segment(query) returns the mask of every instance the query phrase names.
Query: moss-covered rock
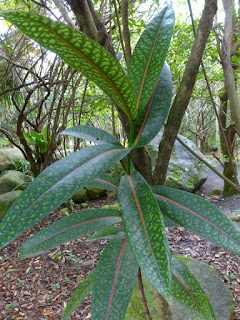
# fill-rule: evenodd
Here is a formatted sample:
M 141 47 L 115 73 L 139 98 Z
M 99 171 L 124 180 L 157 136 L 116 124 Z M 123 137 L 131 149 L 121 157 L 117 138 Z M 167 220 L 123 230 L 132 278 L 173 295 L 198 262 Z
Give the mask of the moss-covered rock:
M 24 174 L 18 171 L 14 171 L 10 170 L 11 171 L 5 171 L 0 177 L 0 194 L 2 194 L 13 191 L 15 188 L 22 190 L 26 187 Z
M 206 264 L 195 260 L 191 258 L 186 258 L 185 256 L 185 260 L 190 271 L 195 277 L 207 295 L 211 305 L 214 313 L 217 320 L 231 320 L 233 312 L 233 301 L 231 293 L 227 286 L 221 280 L 213 268 Z M 174 320 L 199 320 L 199 317 L 196 316 L 182 305 L 175 301 L 174 302 Z
M 192 192 L 198 190 L 201 186 L 207 179 L 207 173 L 206 166 L 203 164 L 186 149 L 177 141 L 176 141 L 173 148 L 172 154 L 170 160 L 165 184 L 170 187 L 176 188 L 187 191 Z M 158 152 L 158 147 L 162 137 L 162 132 L 160 132 L 147 146 L 148 151 L 152 160 L 153 166 L 155 166 Z M 206 159 L 201 153 L 193 142 L 182 136 L 180 136 L 183 141 L 192 149 Z
M 213 268 L 206 264 L 193 259 L 184 257 L 185 263 L 190 271 L 198 281 L 205 292 L 210 302 L 216 320 L 229 320 L 232 318 L 233 310 L 233 302 L 231 293 L 227 286 L 222 281 L 217 275 L 217 274 Z M 161 303 L 154 294 L 152 284 L 142 275 L 145 296 L 151 317 L 152 320 L 167 320 L 167 318 L 162 316 L 162 313 L 159 307 Z M 139 292 L 138 286 L 136 285 L 128 308 L 125 320 L 146 320 L 144 310 Z M 173 309 L 173 320 L 204 320 L 207 319 L 195 314 L 173 298 L 172 311 Z
M 103 196 L 106 192 L 106 190 L 105 189 L 97 188 L 86 186 L 85 188 L 87 191 L 87 199 L 89 200 L 93 200 L 97 199 L 101 196 Z
M 17 190 L 17 191 L 8 192 L 4 194 L 0 195 L 0 221 L 2 220 L 5 215 L 7 211 L 13 203 L 20 195 L 22 191 L 21 190 Z
M 221 195 L 223 191 L 219 188 L 215 188 L 213 189 L 212 189 L 210 193 L 212 197 L 213 196 Z
M 106 191 L 105 189 L 90 187 L 91 186 L 86 186 L 78 192 L 72 197 L 72 200 L 76 203 L 80 204 L 81 203 L 89 200 L 93 200 L 97 199 L 106 193 Z
M 8 149 L 4 149 L 0 150 L 0 172 L 4 172 L 6 170 L 10 170 L 15 169 L 14 162 L 21 159 L 24 159 L 24 157 L 22 153 L 19 149 L 15 148 L 10 148 Z
M 79 191 L 73 196 L 72 195 L 72 199 L 75 203 L 79 204 L 86 201 L 87 199 L 87 190 L 84 188 Z

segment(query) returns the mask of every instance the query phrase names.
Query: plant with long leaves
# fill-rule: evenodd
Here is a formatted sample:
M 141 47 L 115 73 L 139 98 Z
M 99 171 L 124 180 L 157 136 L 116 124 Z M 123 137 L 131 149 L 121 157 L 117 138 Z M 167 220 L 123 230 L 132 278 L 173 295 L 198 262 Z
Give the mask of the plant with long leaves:
M 213 309 L 207 295 L 184 261 L 171 253 L 165 231 L 166 225 L 173 224 L 181 225 L 229 251 L 240 254 L 240 229 L 218 209 L 203 199 L 191 194 L 162 186 L 149 186 L 142 175 L 133 169 L 131 158 L 131 150 L 145 146 L 154 138 L 166 120 L 170 106 L 172 91 L 171 71 L 165 61 L 174 25 L 174 13 L 171 5 L 166 5 L 151 21 L 141 36 L 135 48 L 127 74 L 113 57 L 97 43 L 75 29 L 31 12 L 4 12 L 3 17 L 15 25 L 27 35 L 44 47 L 56 53 L 68 64 L 96 83 L 128 117 L 130 128 L 128 148 L 124 148 L 120 141 L 105 131 L 89 126 L 79 126 L 65 130 L 63 134 L 92 141 L 95 145 L 76 152 L 48 167 L 26 188 L 9 210 L 0 225 L 0 248 L 5 246 L 29 228 L 37 223 L 83 187 L 89 184 L 106 188 L 118 194 L 119 209 L 95 209 L 79 211 L 56 222 L 32 236 L 23 243 L 20 253 L 21 258 L 32 257 L 54 247 L 96 231 L 89 240 L 104 238 L 109 240 L 100 258 L 96 269 L 82 282 L 74 293 L 62 315 L 62 319 L 67 319 L 85 297 L 92 291 L 92 302 L 91 311 L 93 320 L 111 320 L 124 319 L 126 314 L 140 268 L 145 277 L 164 299 L 171 304 L 172 299 L 177 300 L 202 319 L 216 319 Z M 105 173 L 110 168 L 120 160 L 126 172 L 119 182 Z

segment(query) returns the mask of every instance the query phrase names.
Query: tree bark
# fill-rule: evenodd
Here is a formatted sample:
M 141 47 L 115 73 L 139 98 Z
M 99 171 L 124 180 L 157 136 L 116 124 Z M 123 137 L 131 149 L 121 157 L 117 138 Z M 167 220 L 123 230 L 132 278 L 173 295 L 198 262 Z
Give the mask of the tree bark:
M 236 164 L 232 161 L 234 154 L 233 154 L 235 143 L 236 132 L 233 125 L 227 126 L 227 113 L 228 99 L 228 95 L 226 90 L 220 95 L 220 101 L 219 118 L 221 122 L 222 127 L 225 133 L 226 139 L 224 138 L 222 130 L 219 132 L 220 136 L 220 141 L 222 153 L 224 160 L 224 170 L 223 174 L 230 180 L 237 185 L 238 185 L 237 173 L 237 169 Z M 235 194 L 240 192 L 225 180 L 224 181 L 223 195 L 230 195 Z M 231 159 L 229 159 L 228 153 L 230 153 Z
M 131 57 L 131 49 L 130 34 L 128 16 L 128 0 L 122 0 L 121 3 L 121 10 L 123 29 L 123 37 L 125 45 L 125 54 L 126 62 L 127 66 L 129 66 Z
M 194 43 L 184 73 L 178 92 L 171 108 L 159 148 L 158 156 L 153 176 L 155 184 L 163 184 L 165 180 L 168 166 L 173 146 L 177 136 L 181 123 L 183 117 L 189 102 L 196 79 L 199 68 L 210 30 L 213 24 L 213 20 L 217 10 L 217 0 L 207 0 L 199 24 Z
M 240 137 L 240 103 L 235 83 L 233 70 L 230 58 L 231 54 L 231 47 L 233 36 L 233 8 L 234 10 L 233 4 L 233 0 L 223 0 L 225 15 L 224 34 L 221 51 L 221 59 L 224 75 L 225 86 L 227 91 L 230 106 L 232 117 L 235 123 L 236 131 Z

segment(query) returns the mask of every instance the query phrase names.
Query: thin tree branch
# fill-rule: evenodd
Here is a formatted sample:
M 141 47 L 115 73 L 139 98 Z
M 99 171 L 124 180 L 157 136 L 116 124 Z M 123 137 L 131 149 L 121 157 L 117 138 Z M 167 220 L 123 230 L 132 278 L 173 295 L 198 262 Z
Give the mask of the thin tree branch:
M 207 161 L 198 154 L 193 150 L 186 144 L 184 142 L 178 135 L 176 139 L 190 152 L 198 159 L 208 167 L 221 178 L 229 184 L 236 190 L 239 192 L 240 192 L 240 186 L 239 186 L 226 177 L 222 174 L 213 166 Z
M 128 11 L 128 0 L 122 0 L 121 3 L 121 13 L 122 17 L 123 33 L 123 37 L 125 44 L 125 57 L 127 66 L 129 66 L 131 57 L 131 51 L 130 32 L 129 28 Z
M 117 20 L 117 24 L 118 28 L 120 41 L 123 52 L 124 58 L 127 65 L 127 60 L 128 62 L 127 58 L 124 45 L 122 33 L 120 21 L 118 13 L 117 5 L 116 4 L 116 0 L 113 0 L 114 7 Z

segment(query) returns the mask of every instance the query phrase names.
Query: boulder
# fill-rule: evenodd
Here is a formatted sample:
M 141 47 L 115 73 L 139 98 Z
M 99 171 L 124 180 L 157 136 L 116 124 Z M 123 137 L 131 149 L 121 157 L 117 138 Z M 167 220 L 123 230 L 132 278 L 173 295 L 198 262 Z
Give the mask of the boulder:
M 106 190 L 104 189 L 87 186 L 86 186 L 75 194 L 72 198 L 73 201 L 78 204 L 84 202 L 88 200 L 93 200 L 98 199 L 98 198 L 106 193 Z
M 195 260 L 191 258 L 184 258 L 187 262 L 187 266 L 190 271 L 196 278 L 207 295 L 211 305 L 214 313 L 217 320 L 231 320 L 233 312 L 233 301 L 231 292 L 221 279 L 218 276 L 215 270 L 208 265 L 204 263 Z M 200 318 L 195 316 L 189 310 L 175 300 L 173 301 L 174 309 L 173 307 L 174 315 L 174 320 L 196 320 Z
M 13 161 L 18 161 L 16 160 L 24 159 L 24 157 L 22 153 L 19 149 L 15 148 L 10 148 L 8 149 L 1 149 L 0 152 L 0 172 L 2 172 L 6 170 L 10 170 L 15 169 L 15 167 Z
M 85 187 L 87 191 L 87 196 L 88 200 L 93 200 L 97 199 L 102 196 L 106 193 L 106 190 L 101 188 L 96 188 L 88 186 Z
M 23 173 L 17 171 L 13 171 L 12 170 L 8 171 L 5 171 L 0 177 L 0 195 L 5 193 L 13 191 L 15 188 L 23 190 L 26 186 L 25 181 L 25 177 Z
M 4 194 L 0 195 L 0 221 L 2 220 L 7 211 L 15 200 L 19 197 L 22 191 L 21 190 L 17 190 L 17 191 L 8 192 Z
M 229 289 L 219 277 L 214 269 L 208 265 L 190 258 L 184 257 L 185 263 L 190 271 L 197 280 L 205 292 L 208 298 L 215 316 L 214 319 L 221 320 L 231 320 L 233 312 L 233 301 L 231 293 Z M 157 298 L 153 291 L 153 287 L 144 275 L 142 273 L 142 278 L 144 287 L 144 291 L 151 317 L 152 320 L 168 320 L 161 315 L 159 308 L 163 302 Z M 136 285 L 130 302 L 128 308 L 125 320 L 146 319 L 138 286 Z M 195 314 L 183 305 L 173 298 L 172 308 L 173 312 L 173 320 L 204 320 L 207 319 Z
M 165 185 L 175 188 L 191 192 L 197 191 L 208 178 L 206 166 L 202 163 L 177 141 L 176 141 L 174 145 L 172 153 L 169 164 Z M 162 132 L 158 132 L 160 133 L 147 145 L 147 148 L 151 157 L 154 168 L 155 167 L 158 151 L 158 147 L 162 137 Z M 205 156 L 202 154 L 194 143 L 188 139 L 184 137 L 179 135 L 184 142 L 192 149 L 200 155 L 206 160 Z
M 72 196 L 72 200 L 76 203 L 78 204 L 86 201 L 87 199 L 87 190 L 84 188 L 83 188 L 74 195 Z

